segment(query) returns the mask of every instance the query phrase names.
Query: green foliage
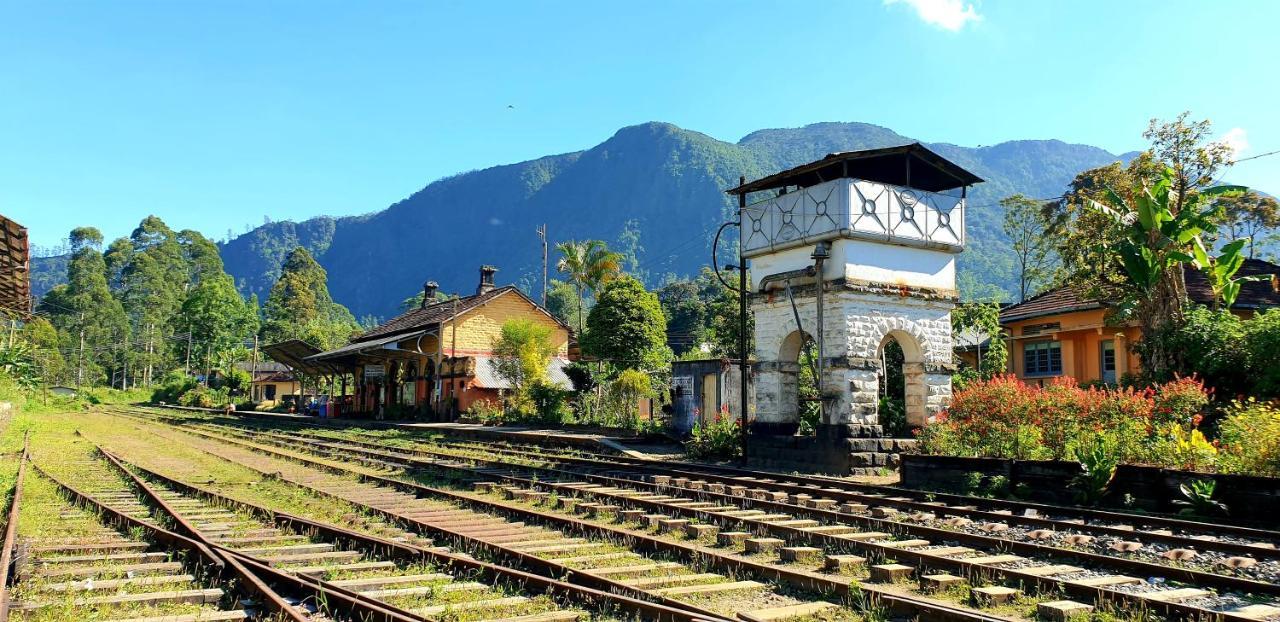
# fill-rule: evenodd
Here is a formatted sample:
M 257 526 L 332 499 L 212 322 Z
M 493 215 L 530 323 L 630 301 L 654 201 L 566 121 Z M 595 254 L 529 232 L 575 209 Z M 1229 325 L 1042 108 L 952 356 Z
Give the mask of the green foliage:
M 16 341 L 0 347 L 0 374 L 12 380 L 21 388 L 27 390 L 35 388 L 41 382 L 40 371 L 36 361 L 34 348 L 28 343 L 24 341 Z
M 547 308 L 550 313 L 568 326 L 577 329 L 585 324 L 585 318 L 580 313 L 577 302 L 577 290 L 570 284 L 557 279 L 553 279 L 548 282 Z
M 705 424 L 701 421 L 695 422 L 689 440 L 685 442 L 685 451 L 690 458 L 727 460 L 741 457 L 741 425 L 725 412 L 715 413 Z
M 172 370 L 164 375 L 158 387 L 153 392 L 150 400 L 154 403 L 162 403 L 171 404 L 178 403 L 181 397 L 198 386 L 198 382 L 195 377 L 187 374 L 181 370 Z
M 344 344 L 359 328 L 354 317 L 346 308 L 331 299 L 327 286 L 327 274 L 306 249 L 297 246 L 286 258 L 279 277 L 264 306 L 263 317 L 262 339 L 268 343 L 300 339 L 322 349 L 330 349 Z
M 556 350 L 551 342 L 551 328 L 527 319 L 517 319 L 505 322 L 501 328 L 501 336 L 494 342 L 492 364 L 497 375 L 506 380 L 514 387 L 514 393 L 509 397 L 508 408 L 526 416 L 540 410 L 546 410 L 547 406 L 540 407 L 534 402 L 532 393 L 535 388 L 543 387 L 546 383 L 547 369 Z
M 977 350 L 976 366 L 956 355 L 954 359 L 957 371 L 953 376 L 953 384 L 956 389 L 961 389 L 976 381 L 989 379 L 1005 372 L 1007 365 L 1008 349 L 999 321 L 1000 304 L 996 302 L 972 302 L 959 304 L 951 312 L 952 328 L 957 347 L 973 348 Z
M 1134 346 L 1136 351 L 1146 359 L 1150 348 L 1181 352 L 1182 356 L 1176 364 L 1159 375 L 1154 372 L 1146 372 L 1145 377 L 1148 382 L 1164 382 L 1179 376 L 1196 375 L 1218 395 L 1229 396 L 1252 390 L 1252 383 L 1248 361 L 1249 350 L 1245 336 L 1246 321 L 1227 311 L 1215 311 L 1199 306 L 1187 308 L 1182 325 L 1169 325 L 1147 335 Z
M 1048 281 L 1053 265 L 1053 238 L 1046 235 L 1044 220 L 1040 217 L 1041 203 L 1022 194 L 1016 194 L 1001 200 L 1000 204 L 1004 211 L 1003 230 L 1009 240 L 1013 251 L 1016 273 L 1019 303 L 1036 294 Z
M 68 264 L 67 283 L 54 288 L 42 299 L 37 311 L 48 318 L 62 336 L 60 340 L 64 347 L 73 351 L 75 384 L 93 385 L 107 381 L 110 371 L 124 367 L 130 344 L 130 325 L 121 302 L 113 296 L 107 280 L 107 266 L 100 248 L 102 236 L 95 228 L 77 228 L 70 237 L 73 254 Z
M 556 266 L 558 271 L 565 274 L 569 282 L 574 285 L 578 299 L 577 312 L 580 322 L 584 315 L 584 297 L 587 292 L 595 292 L 603 285 L 620 275 L 622 256 L 609 250 L 602 240 L 587 240 L 582 242 L 572 241 L 557 243 L 556 248 L 562 255 Z M 577 328 L 580 335 L 584 332 L 584 324 L 578 323 Z
M 1096 505 L 1107 493 L 1121 459 L 1120 453 L 1116 445 L 1114 434 L 1104 431 L 1093 436 L 1077 445 L 1073 457 L 1080 463 L 1081 473 L 1072 481 L 1072 486 L 1076 491 L 1078 502 L 1084 505 Z
M 1271 404 L 1257 401 L 1251 398 L 1247 400 L 1234 402 L 1225 409 L 1225 417 L 1218 425 L 1220 451 L 1218 465 L 1220 472 L 1257 475 L 1280 476 L 1280 410 Z
M 1197 479 L 1179 484 L 1179 490 L 1185 499 L 1173 501 L 1175 505 L 1184 506 L 1178 514 L 1203 517 L 1224 516 L 1229 515 L 1229 508 L 1223 503 L 1213 499 L 1216 489 L 1217 480 L 1212 479 Z
M 666 345 L 665 318 L 657 296 L 647 291 L 640 282 L 628 275 L 608 282 L 600 292 L 597 303 L 592 309 L 587 319 L 587 332 L 580 342 L 584 353 L 623 368 L 636 368 L 650 373 L 666 371 L 672 356 L 670 348 Z

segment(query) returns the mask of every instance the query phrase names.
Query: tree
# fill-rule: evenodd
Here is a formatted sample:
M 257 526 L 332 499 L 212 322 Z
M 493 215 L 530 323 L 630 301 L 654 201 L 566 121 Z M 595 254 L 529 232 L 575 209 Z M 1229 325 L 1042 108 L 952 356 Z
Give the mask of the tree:
M 581 328 L 585 320 L 577 304 L 577 294 L 575 288 L 568 283 L 553 278 L 548 285 L 547 308 L 550 313 L 568 326 Z
M 1025 301 L 1030 294 L 1034 294 L 1044 282 L 1052 266 L 1052 247 L 1051 238 L 1046 235 L 1044 222 L 1041 216 L 1041 207 L 1040 203 L 1021 194 L 1016 194 L 1002 200 L 1000 204 L 1004 210 L 1003 227 L 1004 232 L 1010 239 L 1014 253 L 1019 287 L 1019 302 Z
M 691 280 L 675 280 L 661 287 L 656 293 L 667 320 L 667 328 L 668 344 L 677 356 L 697 348 L 706 340 L 707 301 L 703 300 L 697 283 Z
M 345 343 L 359 327 L 349 310 L 332 300 L 327 288 L 327 274 L 306 249 L 299 246 L 290 252 L 283 263 L 280 276 L 273 287 L 263 309 L 262 339 L 268 343 L 296 339 L 300 339 L 323 349 L 331 349 Z
M 190 282 L 189 269 L 176 233 L 157 217 L 148 215 L 131 234 L 128 243 L 113 243 L 111 251 L 111 265 L 119 270 L 119 283 L 115 291 L 130 321 L 132 333 L 139 339 L 138 347 L 132 350 L 130 358 L 135 375 L 141 374 L 141 383 L 148 386 L 169 366 L 176 362 L 176 342 L 166 339 L 185 298 Z
M 1221 211 L 1220 217 L 1222 224 L 1214 237 L 1229 240 L 1247 239 L 1247 258 L 1255 258 L 1260 236 L 1280 225 L 1280 204 L 1274 198 L 1260 195 L 1252 190 L 1218 197 L 1217 204 Z
M 189 334 L 193 359 L 198 369 L 210 369 L 224 353 L 242 348 L 244 343 L 258 331 L 258 321 L 256 311 L 245 302 L 236 289 L 232 278 L 224 273 L 207 275 L 190 292 L 182 306 L 174 327 Z
M 974 302 L 957 305 L 951 312 L 952 331 L 956 338 L 958 346 L 972 346 L 978 351 L 976 366 L 972 369 L 961 369 L 957 377 L 962 382 L 977 379 L 989 379 L 994 376 L 1005 372 L 1007 364 L 1007 346 L 1002 334 L 999 318 L 1000 304 L 995 302 Z
M 664 371 L 672 358 L 671 349 L 667 346 L 665 332 L 666 322 L 661 306 L 656 295 L 647 291 L 639 281 L 629 276 L 623 276 L 607 282 L 600 292 L 597 302 L 587 319 L 587 331 L 581 342 L 584 353 L 611 363 L 619 368 L 632 368 L 651 373 Z
M 54 325 L 47 319 L 38 316 L 32 318 L 24 324 L 21 335 L 23 340 L 33 347 L 33 356 L 41 377 L 46 384 L 57 384 L 65 381 L 66 375 L 66 362 L 59 348 L 61 347 L 60 337 Z
M 1216 209 L 1207 198 L 1237 190 L 1233 187 L 1209 188 L 1186 197 L 1177 196 L 1175 189 L 1180 183 L 1174 170 L 1169 167 L 1153 185 L 1143 181 L 1123 195 L 1109 190 L 1105 201 L 1093 201 L 1095 207 L 1115 220 L 1124 232 L 1123 237 L 1113 243 L 1112 250 L 1120 261 L 1128 281 L 1118 309 L 1122 317 L 1132 313 L 1138 320 L 1144 335 L 1160 335 L 1183 325 L 1186 296 L 1183 264 L 1196 264 L 1194 253 L 1205 251 L 1201 237 L 1212 226 Z M 1161 346 L 1163 340 L 1143 344 L 1143 367 L 1149 373 L 1159 378 L 1179 366 L 1181 353 Z M 1207 258 L 1204 264 L 1221 266 L 1222 270 L 1206 269 L 1213 283 L 1232 282 L 1233 274 L 1240 264 L 1239 252 L 1241 244 L 1228 245 L 1223 256 L 1211 262 Z
M 107 283 L 107 265 L 101 252 L 102 234 L 95 228 L 77 228 L 71 232 L 69 239 L 73 252 L 67 268 L 67 283 L 54 288 L 41 301 L 38 311 L 48 318 L 64 337 L 63 341 L 72 358 L 76 385 L 93 384 L 105 379 L 108 372 L 122 370 L 130 341 L 129 322 L 120 301 L 113 297 Z
M 599 240 L 589 240 L 581 242 L 572 241 L 559 243 L 555 246 L 562 256 L 557 265 L 557 271 L 566 274 L 569 281 L 575 286 L 578 300 L 579 334 L 583 332 L 581 320 L 584 316 L 584 291 L 595 292 L 604 284 L 620 275 L 620 255 L 607 249 L 605 243 Z
M 508 405 L 521 415 L 531 415 L 538 409 L 533 396 L 535 391 L 546 384 L 547 370 L 555 351 L 551 338 L 551 328 L 532 320 L 518 319 L 505 322 L 501 328 L 501 336 L 493 344 L 494 357 L 490 363 L 498 376 L 508 381 L 515 388 Z

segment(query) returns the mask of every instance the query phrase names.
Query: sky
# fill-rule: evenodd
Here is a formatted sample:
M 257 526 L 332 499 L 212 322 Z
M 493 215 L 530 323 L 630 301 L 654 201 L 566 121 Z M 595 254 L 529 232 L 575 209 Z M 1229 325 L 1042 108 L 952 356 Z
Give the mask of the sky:
M 921 140 L 979 146 L 1020 139 L 1059 139 L 1120 153 L 1145 147 L 1141 134 L 1150 118 L 1174 118 L 1181 110 L 1213 121 L 1216 135 L 1231 139 L 1241 159 L 1280 149 L 1280 86 L 1275 66 L 1280 57 L 1280 1 L 848 0 L 577 2 L 566 0 L 473 2 L 285 0 L 84 1 L 0 0 L 0 212 L 28 227 L 33 244 L 56 246 L 74 226 L 97 225 L 108 239 L 126 235 L 149 213 L 219 240 L 270 220 L 377 212 L 442 176 L 592 147 L 627 125 L 660 120 L 731 142 L 754 130 L 832 121 L 871 122 Z M 1242 162 L 1227 173 L 1228 180 L 1280 194 L 1280 155 Z

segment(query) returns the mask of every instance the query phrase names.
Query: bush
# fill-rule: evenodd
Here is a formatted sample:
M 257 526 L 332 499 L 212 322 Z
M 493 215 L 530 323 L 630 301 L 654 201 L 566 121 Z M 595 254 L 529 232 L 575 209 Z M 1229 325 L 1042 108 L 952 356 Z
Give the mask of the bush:
M 154 390 L 151 399 L 152 403 L 179 403 L 183 395 L 197 387 L 198 383 L 195 378 L 179 370 L 174 370 L 165 374 L 159 387 Z
M 1243 337 L 1235 346 L 1246 351 L 1247 364 L 1236 368 L 1233 372 L 1243 378 L 1250 378 L 1254 381 L 1249 394 L 1264 397 L 1280 397 L 1280 310 L 1269 310 L 1262 312 L 1244 323 Z
M 1228 473 L 1280 476 L 1280 411 L 1272 405 L 1251 400 L 1233 402 L 1225 411 L 1226 416 L 1219 425 L 1219 453 L 1218 466 L 1220 471 Z
M 920 431 L 922 450 L 931 454 L 1029 459 L 1072 459 L 1095 450 L 1100 444 L 1120 462 L 1167 465 L 1206 464 L 1204 436 L 1198 431 L 1199 412 L 1208 402 L 1207 392 L 1197 380 L 1185 378 L 1146 389 L 1081 387 L 1064 377 L 1043 387 L 1027 385 L 1011 375 L 987 380 L 977 380 L 955 394 L 950 407 Z
M 695 422 L 690 438 L 685 444 L 686 453 L 692 458 L 707 459 L 733 459 L 741 456 L 741 427 L 737 421 L 730 416 L 727 406 L 713 416 L 711 421 L 704 426 L 701 421 Z

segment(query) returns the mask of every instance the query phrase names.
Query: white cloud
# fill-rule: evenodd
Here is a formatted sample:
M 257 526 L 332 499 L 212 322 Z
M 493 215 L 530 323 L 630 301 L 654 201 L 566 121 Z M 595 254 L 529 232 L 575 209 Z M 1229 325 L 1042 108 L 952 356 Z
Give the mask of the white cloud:
M 886 6 L 902 2 L 912 7 L 920 19 L 928 23 L 950 31 L 959 31 L 968 23 L 972 21 L 979 21 L 981 17 L 972 3 L 967 3 L 962 0 L 884 0 Z
M 493 226 L 500 226 L 505 224 L 503 220 L 496 217 L 490 217 L 487 223 Z
M 1242 153 L 1250 147 L 1247 137 L 1246 131 L 1241 128 L 1237 127 L 1231 129 L 1222 136 L 1219 140 L 1227 145 L 1232 151 L 1232 159 L 1235 160 L 1239 159 Z

